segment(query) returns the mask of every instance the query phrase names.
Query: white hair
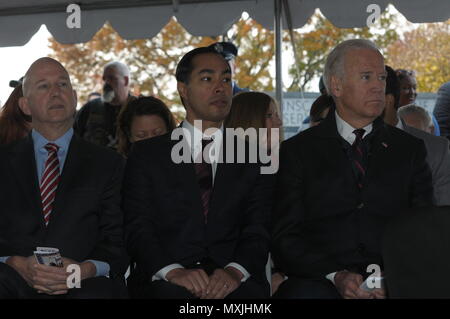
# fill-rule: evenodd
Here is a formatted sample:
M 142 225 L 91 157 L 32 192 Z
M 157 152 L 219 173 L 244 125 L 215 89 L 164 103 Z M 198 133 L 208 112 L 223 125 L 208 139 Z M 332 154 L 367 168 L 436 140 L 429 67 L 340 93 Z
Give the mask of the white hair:
M 125 64 L 121 62 L 117 61 L 113 61 L 106 64 L 103 69 L 104 71 L 109 68 L 114 68 L 123 76 L 129 77 L 130 76 L 130 72 L 128 66 Z
M 325 86 L 328 94 L 332 95 L 331 86 L 331 77 L 336 76 L 340 78 L 344 78 L 344 59 L 347 52 L 351 50 L 358 49 L 368 49 L 376 51 L 381 53 L 376 45 L 372 41 L 365 39 L 350 39 L 352 40 L 347 40 L 340 43 L 330 52 L 326 60 L 323 76 Z
M 399 108 L 397 112 L 398 116 L 403 119 L 407 116 L 411 114 L 416 114 L 422 117 L 422 119 L 425 125 L 425 127 L 429 127 L 432 123 L 432 122 L 431 118 L 426 109 L 422 107 L 415 104 L 409 104 Z

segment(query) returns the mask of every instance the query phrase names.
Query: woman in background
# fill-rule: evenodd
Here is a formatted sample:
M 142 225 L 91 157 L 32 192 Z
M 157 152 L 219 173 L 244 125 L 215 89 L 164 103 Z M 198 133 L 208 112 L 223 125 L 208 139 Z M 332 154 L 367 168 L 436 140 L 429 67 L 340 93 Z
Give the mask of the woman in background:
M 246 130 L 249 128 L 255 128 L 258 134 L 259 129 L 263 128 L 267 129 L 267 135 L 262 137 L 259 141 L 260 144 L 270 150 L 271 145 L 279 145 L 282 135 L 281 130 L 282 122 L 280 118 L 280 113 L 277 104 L 271 96 L 261 92 L 242 92 L 233 97 L 231 110 L 225 122 L 225 127 L 230 128 L 242 128 Z M 272 141 L 272 129 L 279 129 L 279 132 L 277 140 Z
M 411 70 L 397 69 L 396 72 L 400 83 L 400 87 L 399 108 L 406 105 L 415 104 L 417 96 L 417 82 L 415 72 Z M 438 123 L 434 115 L 432 113 L 431 117 L 432 123 L 430 127 L 431 134 L 438 136 L 440 136 L 440 131 Z
M 118 152 L 127 158 L 132 144 L 137 141 L 146 139 L 165 134 L 174 129 L 176 125 L 175 119 L 165 103 L 157 98 L 149 96 L 149 97 L 142 96 L 131 101 L 121 112 L 118 117 Z
M 231 110 L 225 122 L 225 127 L 230 128 L 241 128 L 245 130 L 249 128 L 255 128 L 258 135 L 258 141 L 260 145 L 267 149 L 269 154 L 272 151 L 271 147 L 278 148 L 279 144 L 282 140 L 282 136 L 281 132 L 275 135 L 276 140 L 272 140 L 272 133 L 271 129 L 278 129 L 281 131 L 282 122 L 280 118 L 280 114 L 277 103 L 267 94 L 260 92 L 243 92 L 234 96 L 232 102 Z M 285 275 L 277 271 L 271 261 L 269 262 L 272 268 L 271 275 L 271 288 L 272 294 L 275 293 L 279 286 L 285 279 Z M 262 128 L 266 128 L 268 133 L 264 136 L 259 136 L 258 131 Z M 272 153 L 273 157 L 279 154 Z
M 21 83 L 14 88 L 14 89 L 6 102 L 2 108 L 0 114 L 0 145 L 9 144 L 13 142 L 23 138 L 30 132 L 31 128 L 31 117 L 23 113 L 19 106 L 18 100 L 23 96 L 22 87 Z

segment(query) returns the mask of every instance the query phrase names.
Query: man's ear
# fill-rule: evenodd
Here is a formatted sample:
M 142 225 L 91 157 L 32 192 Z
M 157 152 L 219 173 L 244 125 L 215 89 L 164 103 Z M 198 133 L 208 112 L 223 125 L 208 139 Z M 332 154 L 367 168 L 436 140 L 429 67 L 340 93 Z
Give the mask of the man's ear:
M 177 84 L 177 89 L 180 96 L 186 101 L 187 91 L 187 85 L 185 83 L 178 81 Z
M 330 80 L 331 88 L 331 95 L 338 97 L 342 96 L 343 88 L 342 84 L 343 80 L 342 80 L 336 76 L 331 76 L 331 82 Z
M 31 116 L 31 112 L 28 103 L 28 99 L 25 97 L 20 97 L 18 101 L 19 106 L 22 112 L 26 115 Z
M 130 85 L 129 84 L 129 77 L 128 76 L 124 76 L 125 87 L 126 86 Z
M 73 94 L 75 102 L 75 108 L 77 105 L 78 99 L 77 98 L 77 94 L 76 90 L 73 90 Z
M 393 109 L 395 104 L 395 100 L 394 95 L 390 94 L 385 94 L 385 103 L 386 109 Z

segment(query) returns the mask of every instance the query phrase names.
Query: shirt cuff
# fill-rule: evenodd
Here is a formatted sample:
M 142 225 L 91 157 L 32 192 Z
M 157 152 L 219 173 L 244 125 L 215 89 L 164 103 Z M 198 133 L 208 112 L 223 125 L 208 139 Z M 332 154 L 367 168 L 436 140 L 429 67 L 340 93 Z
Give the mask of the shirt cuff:
M 250 275 L 246 269 L 240 265 L 236 263 L 233 262 L 228 264 L 223 268 L 231 267 L 230 266 L 235 268 L 239 270 L 243 275 L 243 279 L 242 277 L 241 282 L 245 282 L 250 276 Z
M 328 274 L 327 276 L 326 274 L 326 279 L 330 280 L 334 285 L 335 283 L 335 276 L 337 272 L 335 272 Z
M 167 273 L 174 269 L 184 269 L 184 267 L 180 264 L 175 263 L 167 266 L 158 271 L 154 276 L 153 274 L 152 281 L 161 280 L 163 280 L 168 281 L 166 277 Z
M 2 263 L 6 263 L 6 260 L 11 256 L 3 256 L 5 257 L 0 257 L 0 262 Z
M 96 273 L 95 277 L 106 276 L 104 277 L 109 277 L 110 267 L 108 263 L 100 261 L 94 260 L 87 260 L 84 262 L 89 262 L 93 263 L 96 268 Z

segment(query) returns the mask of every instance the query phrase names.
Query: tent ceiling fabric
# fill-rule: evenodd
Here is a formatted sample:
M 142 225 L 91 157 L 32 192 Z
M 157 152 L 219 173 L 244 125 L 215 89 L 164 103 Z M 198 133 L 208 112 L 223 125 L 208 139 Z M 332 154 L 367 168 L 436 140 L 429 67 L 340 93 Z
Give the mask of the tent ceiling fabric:
M 274 18 L 274 0 L 269 0 L 104 0 L 16 0 L 0 2 L 0 46 L 11 46 L 24 45 L 43 23 L 59 43 L 77 43 L 89 41 L 107 20 L 121 36 L 127 39 L 150 38 L 157 35 L 173 15 L 192 35 L 213 36 L 225 33 L 240 17 L 244 10 L 266 28 L 272 29 Z M 432 22 L 445 21 L 450 18 L 450 0 L 300 0 L 289 0 L 294 28 L 302 27 L 317 8 L 337 27 L 365 27 L 368 15 L 366 7 L 372 3 L 378 4 L 383 12 L 390 2 L 411 22 Z M 73 2 L 81 6 L 81 29 L 69 29 L 66 25 L 66 20 L 69 15 L 65 8 Z

